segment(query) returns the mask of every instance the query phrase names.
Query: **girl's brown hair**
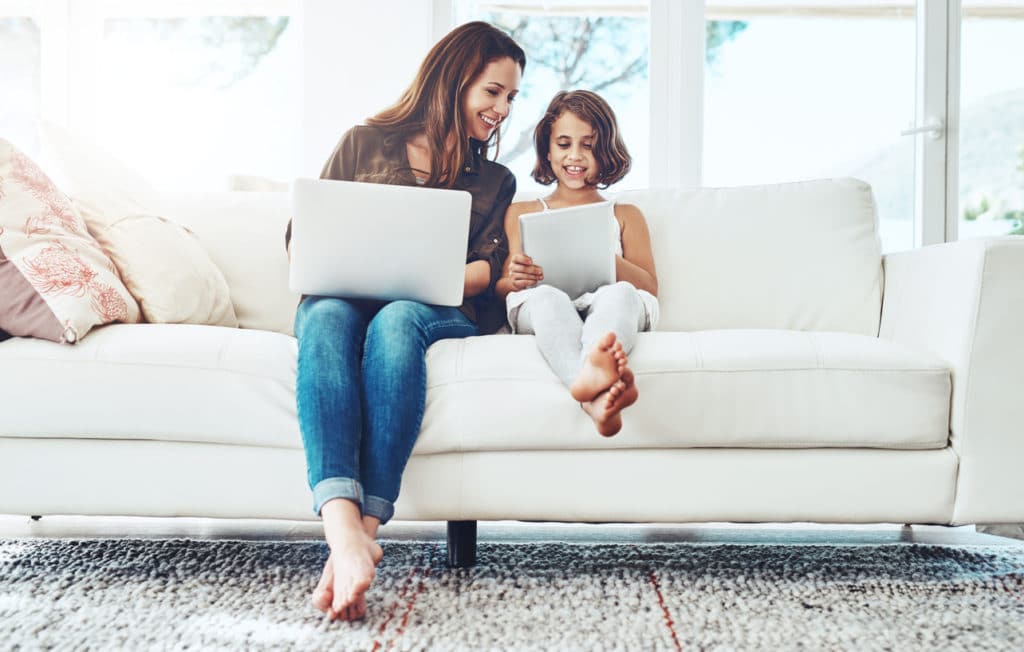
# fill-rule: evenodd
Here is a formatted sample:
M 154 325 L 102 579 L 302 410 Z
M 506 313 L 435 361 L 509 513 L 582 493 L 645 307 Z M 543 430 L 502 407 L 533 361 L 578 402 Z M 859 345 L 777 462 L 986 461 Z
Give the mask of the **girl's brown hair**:
M 599 174 L 593 185 L 603 189 L 622 179 L 631 169 L 631 158 L 619 133 L 614 112 L 604 99 L 596 93 L 585 90 L 559 91 L 551 101 L 543 117 L 535 128 L 534 139 L 536 154 L 536 163 L 532 173 L 533 178 L 540 184 L 548 185 L 557 181 L 548 158 L 552 128 L 555 121 L 566 112 L 570 112 L 594 128 L 593 153 L 599 168 Z
M 511 58 L 524 72 L 526 61 L 524 50 L 509 36 L 486 22 L 477 21 L 467 23 L 453 30 L 435 44 L 423 61 L 412 83 L 395 104 L 367 119 L 367 124 L 396 128 L 405 135 L 425 132 L 430 146 L 431 170 L 425 185 L 453 187 L 469 151 L 464 144 L 469 140 L 462 114 L 463 99 L 467 89 L 489 63 L 506 57 Z M 492 142 L 500 146 L 500 129 L 495 129 L 487 142 L 473 141 L 472 147 L 484 156 Z M 458 145 L 451 151 L 447 150 L 449 134 L 454 134 Z

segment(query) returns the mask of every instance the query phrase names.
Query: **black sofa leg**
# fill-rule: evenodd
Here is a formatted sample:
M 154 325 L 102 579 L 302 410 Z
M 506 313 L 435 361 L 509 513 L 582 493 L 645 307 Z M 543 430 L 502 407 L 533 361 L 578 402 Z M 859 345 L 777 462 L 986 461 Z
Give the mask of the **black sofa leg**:
M 477 521 L 447 521 L 447 528 L 448 566 L 454 568 L 466 568 L 474 566 L 476 562 L 476 545 Z

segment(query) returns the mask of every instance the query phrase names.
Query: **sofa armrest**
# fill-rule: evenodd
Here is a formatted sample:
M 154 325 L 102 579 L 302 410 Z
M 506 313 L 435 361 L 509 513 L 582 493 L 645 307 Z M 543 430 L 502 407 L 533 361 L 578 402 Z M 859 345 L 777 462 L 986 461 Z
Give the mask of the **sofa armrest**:
M 1024 380 L 1024 238 L 1007 237 L 959 241 L 886 255 L 883 259 L 885 281 L 879 337 L 912 347 L 929 350 L 946 360 L 953 371 L 949 439 L 960 460 L 953 524 L 1024 521 Z

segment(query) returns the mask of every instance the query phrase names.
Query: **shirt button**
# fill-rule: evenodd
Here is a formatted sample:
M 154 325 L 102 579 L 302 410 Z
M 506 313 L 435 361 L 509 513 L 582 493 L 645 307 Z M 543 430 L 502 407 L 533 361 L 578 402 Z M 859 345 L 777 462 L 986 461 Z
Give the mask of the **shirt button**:
M 465 172 L 467 172 L 467 173 L 471 171 L 471 167 L 467 166 L 466 168 L 465 166 Z
M 496 238 L 492 240 L 494 244 L 498 244 L 499 243 L 499 239 Z

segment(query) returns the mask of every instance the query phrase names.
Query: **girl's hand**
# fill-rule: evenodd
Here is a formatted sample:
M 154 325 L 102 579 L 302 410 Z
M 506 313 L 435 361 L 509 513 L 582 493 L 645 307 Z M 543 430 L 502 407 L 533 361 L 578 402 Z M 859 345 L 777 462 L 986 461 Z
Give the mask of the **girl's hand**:
M 514 290 L 520 290 L 536 286 L 543 278 L 543 271 L 541 267 L 533 264 L 532 258 L 524 254 L 513 254 L 510 259 L 509 272 L 509 276 Z

